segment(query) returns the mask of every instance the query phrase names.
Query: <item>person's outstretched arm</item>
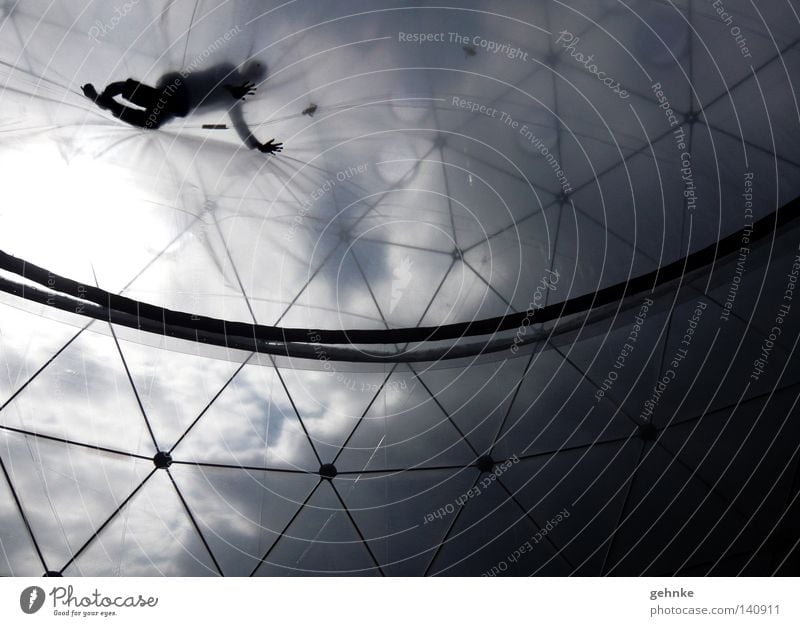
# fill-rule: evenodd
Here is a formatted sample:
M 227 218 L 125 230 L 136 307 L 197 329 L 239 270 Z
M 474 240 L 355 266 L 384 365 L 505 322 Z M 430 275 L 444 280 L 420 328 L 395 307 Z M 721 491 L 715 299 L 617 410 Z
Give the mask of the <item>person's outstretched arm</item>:
M 266 143 L 262 143 L 253 135 L 244 119 L 240 105 L 236 102 L 229 111 L 232 124 L 237 133 L 243 142 L 248 148 L 258 150 L 264 153 L 277 153 L 282 151 L 282 143 L 277 142 L 273 139 Z

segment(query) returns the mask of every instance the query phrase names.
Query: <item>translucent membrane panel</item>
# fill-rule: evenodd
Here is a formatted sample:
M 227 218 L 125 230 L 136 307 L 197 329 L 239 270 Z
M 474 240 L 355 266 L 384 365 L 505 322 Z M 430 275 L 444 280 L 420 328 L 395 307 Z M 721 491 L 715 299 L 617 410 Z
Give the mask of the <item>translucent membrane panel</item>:
M 793 474 L 797 467 L 794 455 L 796 445 L 785 436 L 797 428 L 797 413 L 793 408 L 798 395 L 794 388 L 775 393 L 768 399 L 743 402 L 734 409 L 708 413 L 701 418 L 688 420 L 676 427 L 665 430 L 660 441 L 664 448 L 691 467 L 697 469 L 697 475 L 713 488 L 727 503 L 731 510 L 748 519 L 747 529 L 757 529 L 756 534 L 762 538 L 771 534 L 781 526 L 783 514 L 796 492 L 796 485 L 792 486 Z
M 457 575 L 480 576 L 484 574 L 519 575 L 528 575 L 536 572 L 543 575 L 563 575 L 573 568 L 560 552 L 561 548 L 544 535 L 540 535 L 537 543 L 537 534 L 547 520 L 536 520 L 536 513 L 527 514 L 520 504 L 514 500 L 503 486 L 501 477 L 482 488 L 480 495 L 467 500 L 451 517 L 452 528 L 443 541 L 440 551 L 429 570 L 430 575 Z M 524 557 L 509 561 L 507 557 L 520 557 L 518 550 L 524 551 Z M 532 545 L 530 550 L 525 547 L 528 542 Z M 476 482 L 481 487 L 480 477 Z
M 75 337 L 79 329 L 74 327 L 53 322 L 27 311 L 21 310 L 4 302 L 0 307 L 0 376 L 0 403 L 6 403 L 12 395 L 17 392 L 44 366 Z
M 116 450 L 152 456 L 156 450 L 149 433 L 136 389 L 132 386 L 124 363 L 113 337 L 90 330 L 79 333 L 74 331 L 74 339 L 64 344 L 47 367 L 40 371 L 29 383 L 1 412 L 4 425 L 22 430 Z
M 125 341 L 120 343 L 120 348 L 150 425 L 157 440 L 159 449 L 170 449 L 230 381 L 246 356 L 240 353 L 232 356 L 232 361 L 209 358 L 170 350 L 162 339 L 159 346 L 143 345 Z
M 560 452 L 554 455 L 527 459 L 514 466 L 501 478 L 518 500 L 547 531 L 547 535 L 555 545 L 561 546 L 564 554 L 574 566 L 577 575 L 600 576 L 607 566 L 606 555 L 614 540 L 614 535 L 632 476 L 635 472 L 642 444 L 638 439 L 631 439 Z
M 415 367 L 421 379 L 473 447 L 481 454 L 489 454 L 505 420 L 511 404 L 517 394 L 526 359 L 515 359 L 486 363 L 477 363 L 463 367 L 457 371 L 429 369 L 419 366 Z
M 478 472 L 473 467 L 456 473 L 439 470 L 424 470 L 392 474 L 351 474 L 336 481 L 337 487 L 385 573 L 391 576 L 417 576 L 424 575 L 452 521 L 452 512 L 462 499 L 468 498 Z
M 339 468 L 355 471 L 406 468 L 420 466 L 432 467 L 453 465 L 462 466 L 472 463 L 478 456 L 463 438 L 458 429 L 421 382 L 407 370 L 400 370 L 391 376 L 384 388 L 361 420 L 341 457 Z
M 628 499 L 616 535 L 617 539 L 609 555 L 607 569 L 610 574 L 622 575 L 633 571 L 653 575 L 669 571 L 678 571 L 695 563 L 712 562 L 727 552 L 735 553 L 753 549 L 760 541 L 756 536 L 755 528 L 742 513 L 729 506 L 730 502 L 713 489 L 689 467 L 675 460 L 674 456 L 659 446 L 648 446 L 642 456 L 639 470 L 633 478 Z
M 336 492 L 338 485 L 323 480 L 314 491 L 310 499 L 271 550 L 263 563 L 256 572 L 258 576 L 281 575 L 316 575 L 327 574 L 350 575 L 378 575 L 378 569 L 365 543 L 359 535 L 359 530 L 351 519 Z
M 98 452 L 80 447 L 6 432 L 2 436 L 2 452 L 6 469 L 19 496 L 49 570 L 59 571 L 103 525 L 153 467 L 148 461 Z
M 0 549 L 0 575 L 7 576 L 37 576 L 42 574 L 44 566 L 39 557 L 32 539 L 10 484 L 3 475 L 2 487 L 0 487 Z
M 282 535 L 293 516 L 302 508 L 304 500 L 318 483 L 317 476 L 288 474 L 279 472 L 261 472 L 174 465 L 171 470 L 186 499 L 188 505 L 219 563 L 224 574 L 230 576 L 248 576 L 259 566 L 262 558 Z
M 373 368 L 369 371 L 361 371 L 357 368 L 331 362 L 320 371 L 285 368 L 280 369 L 282 380 L 297 412 L 313 444 L 323 463 L 333 462 L 342 452 L 342 448 L 351 437 L 365 416 L 378 401 L 382 389 L 403 386 L 403 380 L 398 378 L 392 379 L 388 374 L 395 369 L 391 366 Z
M 198 576 L 211 576 L 220 574 L 199 532 L 193 523 L 167 471 L 159 470 L 150 477 L 123 509 L 114 516 L 103 530 L 65 571 L 64 575 L 101 576 L 183 575 Z
M 314 450 L 275 369 L 265 366 L 245 365 L 192 426 L 174 450 L 173 455 L 176 460 L 203 462 L 260 468 L 271 467 L 316 471 L 319 467 Z
M 530 455 L 551 454 L 561 449 L 580 446 L 589 447 L 600 442 L 628 437 L 634 431 L 635 423 L 604 397 L 596 395 L 597 387 L 584 377 L 578 369 L 554 349 L 534 354 L 528 369 L 510 406 L 500 425 L 493 454 L 498 459 Z

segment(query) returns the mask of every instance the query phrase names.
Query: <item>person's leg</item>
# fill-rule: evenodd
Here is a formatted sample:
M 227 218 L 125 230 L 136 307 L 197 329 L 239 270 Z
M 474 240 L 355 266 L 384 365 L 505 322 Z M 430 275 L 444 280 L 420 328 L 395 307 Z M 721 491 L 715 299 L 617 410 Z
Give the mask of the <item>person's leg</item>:
M 154 115 L 152 108 L 144 110 L 126 106 L 115 100 L 115 96 L 121 95 L 127 99 L 128 95 L 133 93 L 138 86 L 150 88 L 135 81 L 131 80 L 123 82 L 116 82 L 108 85 L 102 94 L 98 94 L 92 84 L 88 83 L 82 87 L 84 94 L 95 102 L 100 107 L 110 111 L 114 116 L 123 121 L 134 126 L 152 129 L 158 128 L 163 120 L 162 116 Z
M 110 83 L 104 90 L 100 96 L 107 98 L 112 98 L 122 94 L 125 88 L 126 82 L 124 81 L 117 81 L 119 82 Z
M 158 90 L 133 79 L 129 79 L 124 82 L 121 92 L 122 97 L 132 103 L 145 109 L 149 109 L 154 107 L 160 95 Z
M 98 104 L 104 108 L 108 109 L 114 116 L 127 123 L 138 127 L 147 128 L 157 128 L 159 123 L 151 123 L 148 119 L 147 112 L 130 107 L 124 106 L 112 98 L 106 98 L 104 93 L 98 100 Z

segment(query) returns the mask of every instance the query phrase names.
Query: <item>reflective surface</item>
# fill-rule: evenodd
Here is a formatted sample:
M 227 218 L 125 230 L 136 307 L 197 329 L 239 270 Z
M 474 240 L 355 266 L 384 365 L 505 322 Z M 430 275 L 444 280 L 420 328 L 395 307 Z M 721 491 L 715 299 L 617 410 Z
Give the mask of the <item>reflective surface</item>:
M 75 5 L 5 2 L 0 43 L 3 199 L 0 209 L 0 249 L 88 285 L 172 309 L 228 320 L 325 329 L 400 328 L 482 319 L 571 299 L 662 267 L 768 216 L 800 195 L 800 118 L 796 98 L 800 21 L 789 3 L 725 2 L 730 24 L 709 3 L 582 1 L 463 2 L 456 8 L 431 3 L 193 2 L 133 3 L 125 14 L 102 2 Z M 798 451 L 796 343 L 799 305 L 787 297 L 798 235 L 791 224 L 738 257 L 733 255 L 656 293 L 628 294 L 621 311 L 516 351 L 446 363 L 363 365 L 272 357 L 154 336 L 0 294 L 0 574 L 37 575 L 51 569 L 67 575 L 482 575 L 797 573 Z M 238 102 L 219 84 L 191 113 L 151 130 L 129 126 L 85 97 L 80 87 L 134 79 L 156 86 L 165 75 L 236 67 L 227 84 L 253 59 L 267 67 L 253 94 Z M 267 156 L 242 141 L 242 122 L 258 141 L 282 140 L 284 152 Z M 172 466 L 158 470 L 151 460 L 158 451 L 171 453 Z M 507 559 L 528 541 L 533 547 L 517 563 Z M 494 473 L 479 470 L 486 456 Z

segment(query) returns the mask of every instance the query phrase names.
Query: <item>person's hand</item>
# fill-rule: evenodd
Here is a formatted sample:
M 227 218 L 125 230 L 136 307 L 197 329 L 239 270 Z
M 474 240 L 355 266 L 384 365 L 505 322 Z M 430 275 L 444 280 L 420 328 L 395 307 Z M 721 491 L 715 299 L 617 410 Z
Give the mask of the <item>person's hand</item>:
M 226 88 L 230 93 L 234 99 L 240 99 L 244 101 L 248 95 L 254 95 L 256 92 L 256 84 L 246 81 L 237 86 L 233 85 L 225 85 Z
M 268 142 L 259 146 L 259 150 L 263 153 L 277 153 L 282 151 L 283 145 L 281 142 L 275 143 L 274 137 Z

